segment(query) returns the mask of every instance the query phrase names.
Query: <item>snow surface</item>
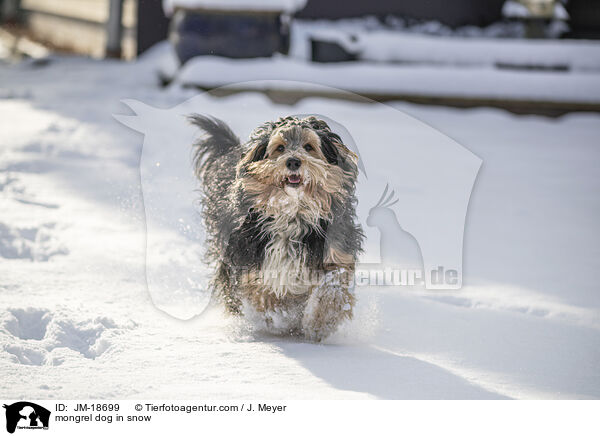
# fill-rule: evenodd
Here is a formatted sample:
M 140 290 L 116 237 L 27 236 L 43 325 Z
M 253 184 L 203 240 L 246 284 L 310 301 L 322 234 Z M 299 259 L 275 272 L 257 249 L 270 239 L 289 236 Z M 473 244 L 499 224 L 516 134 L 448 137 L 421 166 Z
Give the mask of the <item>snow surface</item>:
M 456 291 L 428 291 L 386 287 L 358 287 L 356 318 L 323 344 L 317 345 L 254 331 L 244 322 L 233 320 L 214 310 L 186 322 L 169 316 L 152 305 L 144 277 L 146 237 L 139 168 L 142 136 L 115 121 L 110 114 L 129 112 L 120 100 L 135 99 L 160 108 L 173 107 L 194 96 L 205 114 L 226 113 L 239 136 L 248 134 L 244 121 L 249 111 L 268 120 L 273 114 L 346 112 L 357 127 L 379 111 L 375 105 L 311 98 L 292 107 L 273 104 L 264 95 L 249 93 L 219 99 L 173 85 L 165 89 L 157 88 L 158 55 L 132 64 L 57 56 L 46 66 L 30 63 L 0 67 L 0 106 L 2 110 L 0 161 L 0 366 L 3 377 L 1 398 L 263 398 L 308 399 L 420 398 L 600 398 L 600 294 L 596 280 L 600 256 L 599 213 L 600 115 L 572 114 L 556 119 L 515 115 L 492 109 L 457 110 L 396 103 L 392 106 L 426 122 L 464 145 L 484 161 L 471 200 L 465 233 L 464 288 Z M 167 293 L 164 301 L 178 307 L 187 302 Z M 360 154 L 375 160 L 366 144 Z M 409 141 L 417 132 L 398 132 Z M 375 115 L 367 123 L 384 123 Z M 359 201 L 376 202 L 378 196 Z M 190 241 L 190 249 L 202 249 Z
M 318 22 L 296 24 L 293 30 L 297 30 L 299 34 L 294 36 L 294 42 L 300 44 L 302 39 L 313 37 L 319 40 L 336 42 L 351 53 L 356 53 L 360 60 L 376 62 L 397 62 L 418 64 L 451 65 L 465 67 L 507 65 L 515 67 L 559 67 L 581 71 L 600 71 L 600 42 L 585 40 L 526 40 L 515 38 L 478 38 L 454 36 L 444 37 L 411 33 L 382 29 L 359 31 L 353 25 L 341 26 L 335 23 Z
M 527 71 L 504 70 L 491 68 L 466 68 L 458 66 L 406 65 L 375 64 L 366 62 L 352 63 L 318 64 L 285 57 L 245 59 L 232 59 L 213 56 L 203 56 L 190 59 L 179 71 L 175 78 L 179 84 L 209 88 L 247 81 L 277 79 L 302 83 L 308 77 L 312 83 L 334 88 L 339 87 L 353 92 L 387 95 L 437 96 L 490 99 L 507 99 L 564 102 L 600 103 L 600 74 L 583 72 Z M 283 88 L 287 90 L 308 91 L 315 90 L 310 85 L 301 83 Z

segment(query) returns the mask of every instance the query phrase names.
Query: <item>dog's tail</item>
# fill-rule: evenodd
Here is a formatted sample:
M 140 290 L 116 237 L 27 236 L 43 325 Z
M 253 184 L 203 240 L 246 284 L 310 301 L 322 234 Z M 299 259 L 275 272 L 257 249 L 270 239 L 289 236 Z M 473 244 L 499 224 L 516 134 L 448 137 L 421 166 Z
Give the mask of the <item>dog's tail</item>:
M 207 232 L 207 260 L 212 261 L 217 260 L 224 251 L 235 220 L 236 209 L 228 199 L 236 177 L 236 166 L 240 159 L 243 147 L 240 141 L 227 125 L 223 121 L 207 116 L 194 114 L 189 117 L 189 121 L 200 128 L 204 133 L 193 147 L 193 161 L 195 173 L 201 183 L 200 198 L 204 220 Z
M 194 144 L 194 153 L 193 160 L 195 169 L 197 176 L 202 177 L 208 165 L 212 162 L 217 162 L 223 157 L 240 148 L 240 140 L 224 122 L 215 118 L 197 114 L 193 114 L 188 118 L 191 123 L 198 127 L 206 133 L 201 139 Z

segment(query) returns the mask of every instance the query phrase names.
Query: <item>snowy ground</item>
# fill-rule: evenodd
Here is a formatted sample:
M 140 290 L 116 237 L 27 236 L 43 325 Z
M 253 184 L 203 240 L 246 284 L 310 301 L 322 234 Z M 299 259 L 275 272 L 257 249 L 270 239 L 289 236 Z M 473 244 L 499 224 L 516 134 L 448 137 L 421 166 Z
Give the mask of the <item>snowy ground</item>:
M 119 100 L 130 97 L 161 108 L 175 106 L 196 93 L 175 87 L 161 90 L 156 86 L 152 58 L 137 65 L 72 58 L 57 58 L 48 65 L 26 64 L 0 67 L 0 338 L 1 398 L 282 398 L 289 399 L 428 398 L 600 398 L 600 289 L 596 280 L 600 257 L 599 213 L 600 115 L 573 114 L 556 119 L 514 115 L 491 109 L 454 110 L 396 103 L 392 105 L 443 131 L 484 160 L 472 198 L 465 232 L 464 287 L 458 291 L 416 291 L 381 287 L 359 288 L 356 319 L 320 346 L 261 334 L 214 311 L 187 322 L 172 318 L 152 305 L 145 282 L 145 225 L 138 167 L 143 136 L 114 121 L 111 114 L 128 112 Z M 324 113 L 331 104 L 359 117 L 365 110 L 364 104 L 313 99 L 292 107 L 274 105 L 260 95 L 249 94 L 221 99 L 205 98 L 206 108 L 250 102 L 256 114 Z

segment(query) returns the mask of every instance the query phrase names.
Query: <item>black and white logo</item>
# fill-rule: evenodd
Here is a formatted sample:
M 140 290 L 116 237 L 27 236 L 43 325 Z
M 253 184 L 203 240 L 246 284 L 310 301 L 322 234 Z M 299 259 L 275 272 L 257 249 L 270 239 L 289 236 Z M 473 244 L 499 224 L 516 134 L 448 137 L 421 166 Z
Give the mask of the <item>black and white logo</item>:
M 48 429 L 51 412 L 45 408 L 30 402 L 22 401 L 7 405 L 2 406 L 6 409 L 6 430 L 10 433 L 14 433 L 16 429 Z

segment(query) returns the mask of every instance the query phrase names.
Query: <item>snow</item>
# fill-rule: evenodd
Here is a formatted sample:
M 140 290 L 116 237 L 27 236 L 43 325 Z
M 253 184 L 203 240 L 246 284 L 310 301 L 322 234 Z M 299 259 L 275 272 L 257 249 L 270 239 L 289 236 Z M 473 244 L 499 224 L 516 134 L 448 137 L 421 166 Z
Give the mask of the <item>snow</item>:
M 290 57 L 277 55 L 270 58 L 232 59 L 213 56 L 203 56 L 192 59 L 178 70 L 172 66 L 166 69 L 164 75 L 182 85 L 209 88 L 235 83 L 272 79 L 302 83 L 309 76 L 312 83 L 333 88 L 340 87 L 351 92 L 368 94 L 473 99 L 549 101 L 567 103 L 600 103 L 600 45 L 597 41 L 578 40 L 525 40 L 517 38 L 475 38 L 467 36 L 445 36 L 415 33 L 409 29 L 392 30 L 373 19 L 366 18 L 357 20 L 323 21 L 296 21 L 292 24 Z M 311 38 L 337 43 L 358 57 L 359 61 L 327 64 L 309 62 Z M 284 90 L 309 91 L 315 89 L 307 84 L 288 85 Z M 344 78 L 342 87 L 340 77 Z
M 132 325 L 118 326 L 111 318 L 97 317 L 92 320 L 87 319 L 75 321 L 73 314 L 66 315 L 44 309 L 24 308 L 8 308 L 4 315 L 3 326 L 3 336 L 8 335 L 11 343 L 5 345 L 4 350 L 12 362 L 21 365 L 42 366 L 55 366 L 62 365 L 67 360 L 77 359 L 81 357 L 92 360 L 98 358 L 112 346 L 112 337 L 134 327 Z
M 171 15 L 176 8 L 189 9 L 204 9 L 227 10 L 272 11 L 283 12 L 294 12 L 304 7 L 307 0 L 163 0 L 163 8 L 166 14 Z
M 342 86 L 346 90 L 359 93 L 387 95 L 436 96 L 489 99 L 507 99 L 564 102 L 596 103 L 600 101 L 600 74 L 583 72 L 530 71 L 524 72 L 520 71 L 488 68 L 466 68 L 455 66 L 398 65 L 358 63 L 315 64 L 296 59 L 281 57 L 238 60 L 211 56 L 192 58 L 180 70 L 174 80 L 181 85 L 208 88 L 221 86 L 231 83 L 270 79 L 281 79 L 292 83 L 279 89 L 297 91 L 310 91 L 315 89 L 309 84 L 296 84 L 310 77 L 312 83 L 333 88 Z
M 492 29 L 486 34 L 484 29 L 479 29 L 479 34 L 464 27 L 463 33 L 446 31 L 441 24 L 431 22 L 428 28 L 420 27 L 408 27 L 399 19 L 393 20 L 385 25 L 369 19 L 355 20 L 348 19 L 336 21 L 321 20 L 311 21 L 295 21 L 292 25 L 292 45 L 290 50 L 293 55 L 303 58 L 309 57 L 307 45 L 311 38 L 338 43 L 349 52 L 357 54 L 359 60 L 378 62 L 424 63 L 442 65 L 479 66 L 483 65 L 492 66 L 499 64 L 546 67 L 562 65 L 575 70 L 600 70 L 599 52 L 600 46 L 597 42 L 585 40 L 524 39 L 518 35 L 511 37 L 493 37 Z M 497 23 L 496 26 L 511 28 L 514 23 Z
M 532 15 L 528 8 L 522 3 L 518 1 L 514 0 L 507 0 L 503 5 L 502 12 L 503 16 L 507 17 L 520 18 L 528 18 L 532 16 Z
M 537 15 L 534 15 L 526 5 L 516 0 L 507 0 L 504 4 L 502 10 L 503 16 L 513 18 L 554 18 L 560 20 L 568 20 L 569 18 L 568 12 L 560 2 L 555 2 L 550 17 L 545 16 L 548 14 L 539 13 L 542 11 L 549 8 L 545 8 L 540 1 L 538 7 L 540 11 Z M 552 8 L 551 2 L 547 2 Z
M 320 40 L 335 41 L 352 53 L 358 53 L 359 59 L 374 62 L 399 62 L 419 64 L 452 65 L 465 67 L 506 65 L 526 67 L 560 67 L 581 71 L 600 71 L 600 44 L 592 41 L 560 40 L 522 40 L 510 38 L 479 38 L 459 37 L 441 38 L 437 36 L 413 34 L 386 30 L 380 30 L 361 33 L 353 32 L 345 32 L 325 27 L 314 26 L 310 34 Z
M 559 20 L 567 20 L 570 18 L 568 13 L 564 6 L 560 3 L 556 3 L 554 9 L 554 17 Z
M 518 116 L 487 108 L 464 110 L 393 103 L 387 106 L 312 98 L 291 106 L 274 104 L 261 94 L 247 93 L 218 99 L 175 84 L 161 90 L 157 85 L 158 55 L 133 64 L 54 56 L 46 66 L 25 63 L 0 67 L 0 105 L 3 115 L 0 156 L 0 365 L 3 375 L 0 396 L 10 398 L 206 398 L 225 399 L 512 398 L 600 398 L 597 364 L 600 359 L 600 295 L 596 278 L 600 256 L 598 177 L 600 115 L 578 112 L 555 119 L 533 116 Z M 484 161 L 470 201 L 465 232 L 463 288 L 452 292 L 377 286 L 358 286 L 355 318 L 324 343 L 318 345 L 254 330 L 247 322 L 231 319 L 214 309 L 183 322 L 205 303 L 205 289 L 190 283 L 182 294 L 167 286 L 160 302 L 148 290 L 146 279 L 146 192 L 142 193 L 139 166 L 143 136 L 115 121 L 110 114 L 132 114 L 120 101 L 126 98 L 140 113 L 145 105 L 178 111 L 164 111 L 166 124 L 186 122 L 170 116 L 193 110 L 222 117 L 244 138 L 257 120 L 292 113 L 346 113 L 369 173 L 360 186 L 387 180 L 393 184 L 399 178 L 381 163 L 398 153 L 395 147 L 364 144 L 363 133 L 384 129 L 390 122 L 390 106 L 422 120 L 460 143 Z M 169 246 L 183 257 L 174 263 L 181 267 L 194 261 L 203 248 L 192 231 L 186 240 L 172 239 L 168 233 L 150 232 L 158 246 L 168 250 L 156 262 L 169 258 Z M 419 142 L 422 131 L 408 121 L 396 130 L 406 142 Z M 309 74 L 299 64 L 280 62 L 278 75 Z M 358 206 L 367 209 L 376 202 L 382 192 L 363 190 Z M 192 206 L 172 212 L 192 227 L 198 223 Z M 164 146 L 178 143 L 188 131 L 164 130 Z M 378 247 L 378 233 L 364 222 L 369 253 Z M 225 81 L 236 79 L 231 69 L 203 70 Z M 172 174 L 172 195 L 188 183 L 182 174 Z M 205 59 L 204 68 L 219 68 L 223 60 Z M 584 95 L 573 79 L 570 97 Z M 588 82 L 587 92 L 596 98 L 597 82 Z M 498 82 L 499 94 L 508 90 L 509 79 Z M 355 76 L 351 69 L 343 74 L 350 84 Z M 159 167 L 169 172 L 169 162 L 161 159 Z M 454 77 L 449 70 L 446 86 L 451 88 Z M 556 99 L 567 96 L 556 89 Z M 386 84 L 403 82 L 401 76 Z

